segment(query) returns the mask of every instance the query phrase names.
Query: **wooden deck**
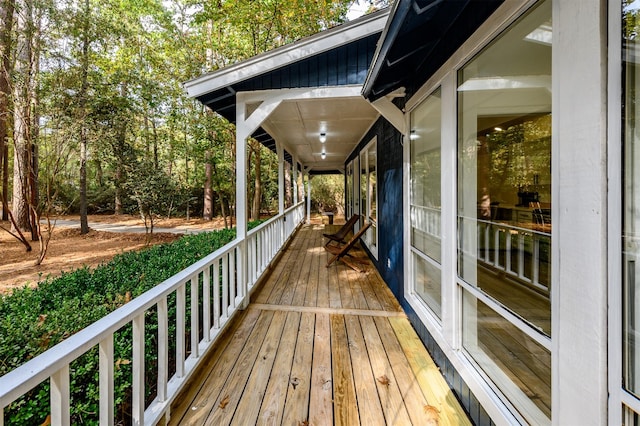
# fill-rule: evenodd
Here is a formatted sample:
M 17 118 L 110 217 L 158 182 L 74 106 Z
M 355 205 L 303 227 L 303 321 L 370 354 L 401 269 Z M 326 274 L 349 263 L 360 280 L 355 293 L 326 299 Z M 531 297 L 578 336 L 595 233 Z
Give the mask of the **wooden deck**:
M 464 425 L 470 422 L 406 318 L 392 294 L 372 265 L 367 265 L 367 272 L 357 273 L 339 262 L 328 268 L 322 233 L 339 227 L 311 224 L 301 229 L 252 300 L 251 304 L 227 330 L 205 359 L 203 365 L 172 405 L 170 425 L 249 425 L 258 424 L 281 425 Z

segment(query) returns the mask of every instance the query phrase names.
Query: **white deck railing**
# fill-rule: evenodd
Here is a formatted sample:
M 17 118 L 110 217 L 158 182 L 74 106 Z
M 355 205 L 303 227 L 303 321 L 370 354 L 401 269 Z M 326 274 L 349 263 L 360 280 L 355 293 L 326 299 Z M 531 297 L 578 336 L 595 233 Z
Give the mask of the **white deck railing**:
M 498 269 L 503 270 L 506 274 L 525 282 L 548 295 L 550 291 L 550 260 L 551 234 L 549 233 L 502 223 L 459 217 L 458 247 L 465 255 Z M 546 256 L 541 250 L 546 245 Z
M 304 203 L 300 203 L 247 233 L 246 247 L 243 241 L 235 240 L 170 278 L 113 312 L 16 369 L 0 378 L 0 426 L 4 425 L 4 411 L 7 406 L 44 381 L 50 380 L 51 425 L 70 425 L 70 363 L 95 347 L 99 347 L 99 417 L 101 425 L 114 425 L 114 334 L 125 325 L 132 324 L 132 421 L 134 425 L 155 425 L 167 412 L 172 401 L 199 364 L 202 357 L 213 344 L 226 323 L 248 299 L 251 290 L 271 261 L 301 223 L 304 215 Z M 157 311 L 157 397 L 145 407 L 145 350 L 145 319 L 150 310 Z M 170 378 L 169 325 L 175 325 L 175 372 Z M 168 298 L 174 294 L 176 299 L 176 316 L 169 318 Z M 243 286 L 241 263 L 247 255 L 247 281 Z M 190 292 L 190 305 L 187 313 L 187 291 Z M 192 342 L 187 355 L 187 334 Z M 187 328 L 187 314 L 191 318 Z

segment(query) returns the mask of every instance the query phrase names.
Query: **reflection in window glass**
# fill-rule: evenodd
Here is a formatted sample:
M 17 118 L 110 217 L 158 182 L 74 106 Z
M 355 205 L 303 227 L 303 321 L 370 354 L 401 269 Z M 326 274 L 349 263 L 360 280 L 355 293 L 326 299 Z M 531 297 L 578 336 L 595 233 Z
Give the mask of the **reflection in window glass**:
M 475 327 L 465 327 L 463 334 L 463 344 L 465 348 L 482 369 L 511 401 L 519 401 L 521 413 L 534 425 L 550 423 L 551 411 L 551 355 L 547 350 L 482 302 L 465 291 L 463 295 L 463 321 L 467 324 L 473 323 Z
M 411 167 L 410 190 L 410 206 L 412 261 L 414 265 L 414 287 L 416 292 L 439 318 L 441 307 L 440 265 L 441 259 L 441 92 L 439 88 L 416 108 L 411 113 L 410 154 Z
M 550 352 L 530 336 L 535 336 L 545 343 L 551 332 L 550 279 L 552 223 L 551 218 L 551 114 L 552 0 L 540 2 L 461 69 L 458 73 L 458 184 L 457 192 L 458 222 L 458 275 L 466 287 L 473 287 L 488 296 L 491 306 L 482 302 L 465 290 L 463 303 L 463 347 L 531 424 L 549 424 L 551 413 Z M 511 322 L 492 307 L 505 307 L 524 321 Z
M 551 215 L 551 0 L 546 0 L 513 26 L 459 71 L 458 94 L 458 274 L 467 283 L 477 287 L 550 336 Z
M 624 388 L 640 397 L 640 262 L 640 188 L 640 129 L 638 125 L 640 118 L 640 108 L 638 108 L 637 93 L 640 88 L 640 68 L 638 64 L 640 52 L 639 40 L 640 20 L 640 4 L 623 1 L 623 60 L 624 80 L 623 101 L 624 123 L 623 131 L 624 143 L 624 181 L 623 210 L 624 214 L 623 239 L 624 315 L 623 321 L 624 329 L 624 349 L 623 354 Z

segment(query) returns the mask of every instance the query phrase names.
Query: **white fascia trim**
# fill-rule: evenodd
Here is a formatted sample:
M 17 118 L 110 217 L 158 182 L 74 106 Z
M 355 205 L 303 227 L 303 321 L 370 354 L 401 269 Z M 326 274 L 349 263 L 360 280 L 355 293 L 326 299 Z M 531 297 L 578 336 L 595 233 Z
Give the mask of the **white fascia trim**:
M 387 9 L 374 13 L 298 41 L 261 54 L 184 83 L 183 86 L 189 96 L 194 98 L 204 94 L 270 71 L 349 43 L 368 36 L 377 32 L 381 32 L 385 25 L 390 10 Z

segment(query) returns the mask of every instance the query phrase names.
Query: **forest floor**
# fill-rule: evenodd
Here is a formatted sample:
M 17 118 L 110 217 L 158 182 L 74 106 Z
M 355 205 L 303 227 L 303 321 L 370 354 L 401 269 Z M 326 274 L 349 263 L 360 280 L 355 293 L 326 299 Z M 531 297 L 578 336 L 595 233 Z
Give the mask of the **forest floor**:
M 10 293 L 15 287 L 33 286 L 48 276 L 57 276 L 64 271 L 70 271 L 84 266 L 93 267 L 110 260 L 115 255 L 126 251 L 144 248 L 147 244 L 147 238 L 144 232 L 109 232 L 92 229 L 85 235 L 81 235 L 79 226 L 74 227 L 55 225 L 44 261 L 39 265 L 35 265 L 39 250 L 39 242 L 31 242 L 32 252 L 27 252 L 24 245 L 4 230 L 0 229 L 0 294 Z M 209 221 L 198 218 L 188 221 L 184 218 L 154 220 L 154 228 L 171 228 L 173 232 L 153 232 L 150 244 L 166 243 L 180 238 L 182 234 L 175 232 L 181 229 L 183 233 L 224 228 L 222 217 Z M 139 217 L 124 215 L 90 215 L 88 219 L 90 229 L 93 223 L 98 227 L 107 224 L 125 226 L 139 230 L 145 226 Z M 79 216 L 65 216 L 58 219 L 79 221 Z M 0 221 L 0 227 L 10 229 L 9 222 Z

